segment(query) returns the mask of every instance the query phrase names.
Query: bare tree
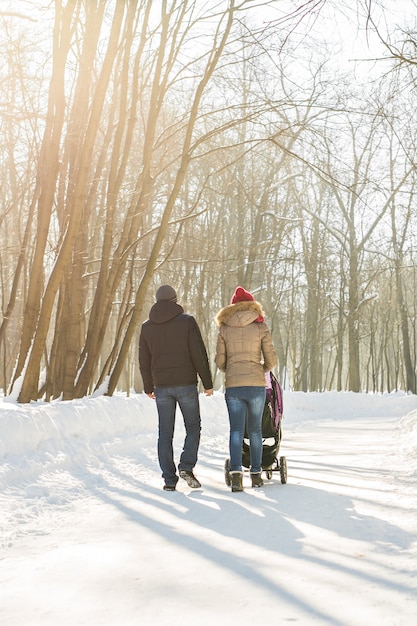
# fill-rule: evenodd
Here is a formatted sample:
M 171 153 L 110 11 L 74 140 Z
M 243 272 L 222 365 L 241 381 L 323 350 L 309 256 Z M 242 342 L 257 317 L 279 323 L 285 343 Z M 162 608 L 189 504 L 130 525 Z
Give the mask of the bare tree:
M 197 314 L 212 352 L 215 338 L 214 314 L 229 298 L 237 283 L 242 283 L 263 302 L 279 356 L 280 373 L 297 389 L 356 389 L 400 385 L 415 389 L 415 329 L 413 255 L 415 211 L 411 200 L 414 187 L 413 96 L 408 88 L 409 102 L 387 115 L 389 97 L 399 97 L 395 72 L 385 77 L 379 90 L 357 92 L 340 77 L 335 77 L 307 43 L 304 67 L 298 63 L 303 46 L 291 49 L 293 35 L 306 35 L 303 19 L 317 20 L 324 2 L 292 3 L 293 10 L 272 18 L 276 3 L 230 0 L 226 3 L 165 0 L 111 1 L 57 0 L 41 8 L 53 27 L 52 53 L 46 55 L 45 42 L 36 38 L 40 75 L 19 72 L 17 56 L 24 50 L 23 44 L 9 47 L 13 76 L 2 71 L 4 102 L 16 101 L 13 109 L 0 109 L 0 140 L 9 162 L 0 162 L 0 263 L 3 319 L 0 328 L 4 385 L 10 380 L 20 400 L 81 397 L 97 389 L 112 394 L 119 383 L 127 391 L 138 378 L 136 347 L 139 326 L 150 303 L 150 294 L 160 281 L 176 283 L 181 298 Z M 268 7 L 267 17 L 253 26 L 245 9 Z M 383 292 L 396 303 L 391 309 L 375 295 Z

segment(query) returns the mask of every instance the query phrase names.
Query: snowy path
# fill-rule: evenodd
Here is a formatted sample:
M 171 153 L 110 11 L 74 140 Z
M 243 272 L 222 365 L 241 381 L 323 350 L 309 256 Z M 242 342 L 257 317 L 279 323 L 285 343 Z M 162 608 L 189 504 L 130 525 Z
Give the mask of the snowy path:
M 283 624 L 353 626 L 412 626 L 417 614 L 417 536 L 415 480 L 406 469 L 406 434 L 398 428 L 399 418 L 364 417 L 286 422 L 281 450 L 288 460 L 288 485 L 281 485 L 278 473 L 259 490 L 249 488 L 249 476 L 245 476 L 246 492 L 232 495 L 223 480 L 223 465 L 227 449 L 227 433 L 203 435 L 197 474 L 204 488 L 192 491 L 182 481 L 176 493 L 163 493 L 155 456 L 155 436 L 153 432 L 93 448 L 89 465 L 40 470 L 35 483 L 26 487 L 19 503 L 19 485 L 7 494 L 20 524 L 20 531 L 0 555 L 0 625 L 5 626 L 135 626 L 150 626 Z

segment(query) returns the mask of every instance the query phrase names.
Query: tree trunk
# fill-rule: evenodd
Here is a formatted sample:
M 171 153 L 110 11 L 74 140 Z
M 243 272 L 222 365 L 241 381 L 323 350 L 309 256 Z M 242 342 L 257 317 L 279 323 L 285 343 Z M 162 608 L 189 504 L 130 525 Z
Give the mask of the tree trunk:
M 38 171 L 39 197 L 37 204 L 37 220 L 35 252 L 33 258 L 28 292 L 25 307 L 19 354 L 14 376 L 12 382 L 12 386 L 21 375 L 26 364 L 38 321 L 44 277 L 44 258 L 45 248 L 49 232 L 49 227 L 59 169 L 60 140 L 64 121 L 65 101 L 65 91 L 64 86 L 66 59 L 70 49 L 71 39 L 71 19 L 78 3 L 78 0 L 71 0 L 61 11 L 56 13 L 54 29 L 53 68 L 49 91 L 47 120 L 39 159 Z
M 38 385 L 41 361 L 56 295 L 61 279 L 70 260 L 81 222 L 85 199 L 87 183 L 98 126 L 117 46 L 124 10 L 124 0 L 118 0 L 115 10 L 109 42 L 100 77 L 92 106 L 90 119 L 83 148 L 81 152 L 78 176 L 74 192 L 71 213 L 60 250 L 45 291 L 37 327 L 19 397 L 19 402 L 28 402 L 38 397 Z
M 187 125 L 179 168 L 177 172 L 174 185 L 165 207 L 163 215 L 145 271 L 136 295 L 135 303 L 131 318 L 114 368 L 109 378 L 108 395 L 113 394 L 122 371 L 123 366 L 126 359 L 131 341 L 142 311 L 145 295 L 153 275 L 174 205 L 176 201 L 183 183 L 191 157 L 193 133 L 203 93 L 216 67 L 225 47 L 232 25 L 234 17 L 234 0 L 230 0 L 230 8 L 226 13 L 226 24 L 217 47 L 213 47 L 202 78 L 196 90 Z

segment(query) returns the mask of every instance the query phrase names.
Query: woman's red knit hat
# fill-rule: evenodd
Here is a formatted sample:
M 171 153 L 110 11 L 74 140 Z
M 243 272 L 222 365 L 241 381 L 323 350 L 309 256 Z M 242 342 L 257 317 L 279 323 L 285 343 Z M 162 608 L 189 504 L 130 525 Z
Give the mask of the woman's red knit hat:
M 254 301 L 254 297 L 253 296 L 250 292 L 245 290 L 242 286 L 237 286 L 231 300 L 231 304 L 233 304 L 244 301 Z

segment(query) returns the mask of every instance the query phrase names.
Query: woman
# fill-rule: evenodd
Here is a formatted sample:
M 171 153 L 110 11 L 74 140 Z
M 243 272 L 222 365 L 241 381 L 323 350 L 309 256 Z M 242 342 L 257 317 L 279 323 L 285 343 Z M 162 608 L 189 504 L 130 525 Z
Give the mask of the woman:
M 259 302 L 255 301 L 253 295 L 238 285 L 231 300 L 231 304 L 221 309 L 216 316 L 216 321 L 219 328 L 215 361 L 219 369 L 225 373 L 225 397 L 229 415 L 230 429 L 229 447 L 230 451 L 230 468 L 232 491 L 243 491 L 242 450 L 246 422 L 250 445 L 250 468 L 252 487 L 259 487 L 263 485 L 262 475 L 262 417 L 265 401 L 265 374 L 275 366 L 277 361 L 270 332 L 264 321 L 264 313 Z

